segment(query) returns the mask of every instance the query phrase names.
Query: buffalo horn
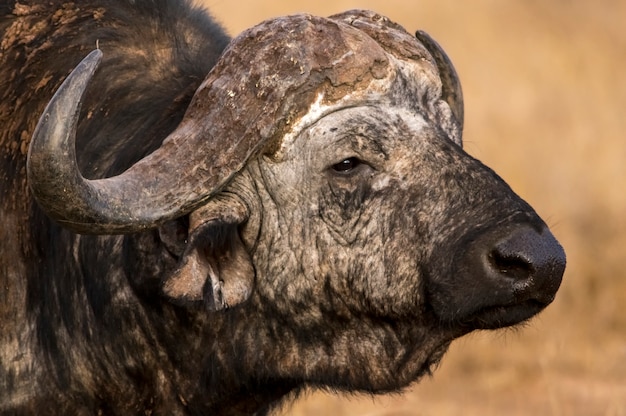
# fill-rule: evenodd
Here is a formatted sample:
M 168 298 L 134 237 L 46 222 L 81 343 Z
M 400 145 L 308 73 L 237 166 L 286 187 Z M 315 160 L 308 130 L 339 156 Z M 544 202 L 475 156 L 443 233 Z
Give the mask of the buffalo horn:
M 324 109 L 334 105 L 353 106 L 366 99 L 371 84 L 376 92 L 385 84 L 389 89 L 395 72 L 393 62 L 398 59 L 423 67 L 427 47 L 436 60 L 443 83 L 443 93 L 458 123 L 462 123 L 463 113 L 461 92 L 455 72 L 444 53 L 427 35 L 417 33 L 424 46 L 400 27 L 372 12 L 354 10 L 327 19 L 306 15 L 296 15 L 267 21 L 244 32 L 231 43 L 196 92 L 181 123 L 163 142 L 159 148 L 117 176 L 93 180 L 82 178 L 77 165 L 74 144 L 80 104 L 87 86 L 101 58 L 101 51 L 91 52 L 67 78 L 48 105 L 37 126 L 29 150 L 28 173 L 31 190 L 45 212 L 61 224 L 79 233 L 98 234 L 116 234 L 142 231 L 191 212 L 204 204 L 224 187 L 245 165 L 251 157 L 261 154 L 274 155 L 281 147 L 285 136 L 322 96 Z
M 461 132 L 463 128 L 464 118 L 464 110 L 462 90 L 459 78 L 452 63 L 447 55 L 438 43 L 425 32 L 420 30 L 416 32 L 416 37 L 430 53 L 435 60 L 442 83 L 442 98 L 447 102 L 459 124 Z
M 94 50 L 85 57 L 66 79 L 48 104 L 35 129 L 28 152 L 27 167 L 29 185 L 34 196 L 47 215 L 65 227 L 79 233 L 90 234 L 120 234 L 142 231 L 189 212 L 207 199 L 206 193 L 197 193 L 182 184 L 181 176 L 168 157 L 177 158 L 176 146 L 166 141 L 160 149 L 137 163 L 119 176 L 89 181 L 80 174 L 75 153 L 75 136 L 81 102 L 86 89 L 102 58 L 101 50 Z M 177 135 L 175 131 L 170 137 Z

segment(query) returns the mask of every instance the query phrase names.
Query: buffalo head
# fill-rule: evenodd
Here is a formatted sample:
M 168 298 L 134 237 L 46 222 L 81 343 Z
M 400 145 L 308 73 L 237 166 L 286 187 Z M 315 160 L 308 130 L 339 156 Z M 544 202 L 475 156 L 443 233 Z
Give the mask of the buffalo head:
M 328 19 L 299 15 L 267 21 L 247 31 L 234 40 L 197 91 L 182 123 L 155 151 L 118 176 L 99 180 L 84 180 L 76 166 L 73 143 L 79 102 L 100 57 L 99 50 L 89 55 L 68 78 L 43 114 L 30 147 L 28 171 L 31 189 L 45 211 L 60 223 L 80 233 L 133 233 L 157 227 L 166 235 L 169 221 L 189 215 L 178 268 L 163 278 L 164 293 L 175 300 L 205 303 L 218 322 L 227 309 L 264 317 L 264 325 L 233 334 L 230 340 L 239 350 L 259 340 L 274 339 L 274 352 L 259 358 L 267 377 L 371 391 L 394 390 L 416 379 L 438 360 L 451 340 L 476 328 L 496 328 L 515 324 L 533 316 L 553 300 L 565 267 L 565 254 L 542 220 L 496 174 L 462 150 L 462 96 L 456 73 L 440 47 L 422 31 L 415 38 L 382 16 L 354 10 Z

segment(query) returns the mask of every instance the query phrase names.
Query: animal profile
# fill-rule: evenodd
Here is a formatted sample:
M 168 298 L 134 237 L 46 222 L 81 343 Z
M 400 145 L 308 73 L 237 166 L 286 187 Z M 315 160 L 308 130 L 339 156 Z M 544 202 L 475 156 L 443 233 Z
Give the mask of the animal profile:
M 453 340 L 476 329 L 496 329 L 526 321 L 552 302 L 565 269 L 565 253 L 540 217 L 495 173 L 462 149 L 463 103 L 460 83 L 452 64 L 440 46 L 423 31 L 415 35 L 372 11 L 354 10 L 325 18 L 304 14 L 269 19 L 231 39 L 207 13 L 183 0 L 141 0 L 29 1 L 0 2 L 0 410 L 2 414 L 38 415 L 53 414 L 266 414 L 307 387 L 376 394 L 397 391 L 429 374 Z

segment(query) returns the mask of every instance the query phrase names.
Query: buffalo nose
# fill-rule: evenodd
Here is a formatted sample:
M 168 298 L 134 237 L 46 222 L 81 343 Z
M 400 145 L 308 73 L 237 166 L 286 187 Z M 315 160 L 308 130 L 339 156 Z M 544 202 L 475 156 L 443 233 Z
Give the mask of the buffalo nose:
M 540 311 L 553 300 L 561 283 L 566 261 L 564 250 L 546 226 L 539 219 L 498 225 L 472 233 L 457 242 L 451 259 L 441 267 L 445 274 L 432 273 L 426 287 L 426 293 L 433 310 L 443 322 L 457 322 L 465 327 L 490 329 L 513 325 L 528 319 Z M 447 269 L 445 264 L 449 264 L 451 268 Z
M 538 232 L 535 228 L 526 225 L 516 227 L 497 240 L 487 256 L 484 264 L 486 277 L 497 287 L 502 285 L 504 293 L 509 292 L 509 287 L 515 303 L 530 300 L 546 305 L 552 301 L 560 285 L 566 262 L 564 250 L 549 230 L 544 227 Z

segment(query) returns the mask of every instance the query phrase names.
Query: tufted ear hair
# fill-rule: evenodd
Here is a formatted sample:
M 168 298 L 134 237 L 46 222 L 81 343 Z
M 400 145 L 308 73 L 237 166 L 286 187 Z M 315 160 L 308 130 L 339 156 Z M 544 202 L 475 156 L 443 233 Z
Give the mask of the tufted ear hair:
M 235 306 L 247 300 L 253 291 L 255 273 L 251 258 L 239 234 L 239 227 L 248 220 L 248 211 L 242 202 L 235 197 L 226 197 L 221 195 L 212 199 L 203 207 L 190 214 L 189 237 L 176 270 L 163 281 L 163 293 L 176 302 L 185 304 L 203 302 L 208 310 L 216 311 Z

